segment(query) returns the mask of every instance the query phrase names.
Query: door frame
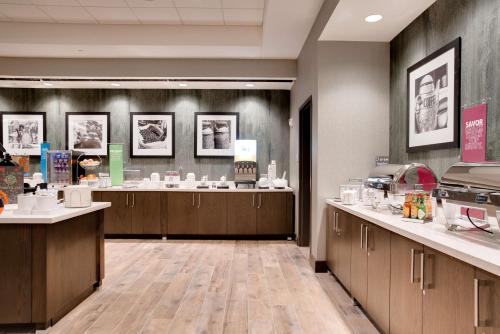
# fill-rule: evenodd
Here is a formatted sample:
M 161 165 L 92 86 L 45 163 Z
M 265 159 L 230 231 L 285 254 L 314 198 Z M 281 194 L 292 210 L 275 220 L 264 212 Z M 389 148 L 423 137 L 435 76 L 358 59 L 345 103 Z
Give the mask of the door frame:
M 310 246 L 311 230 L 311 222 L 312 170 L 312 114 L 313 110 L 312 95 L 300 106 L 299 111 L 299 194 L 298 237 L 298 246 L 305 247 Z

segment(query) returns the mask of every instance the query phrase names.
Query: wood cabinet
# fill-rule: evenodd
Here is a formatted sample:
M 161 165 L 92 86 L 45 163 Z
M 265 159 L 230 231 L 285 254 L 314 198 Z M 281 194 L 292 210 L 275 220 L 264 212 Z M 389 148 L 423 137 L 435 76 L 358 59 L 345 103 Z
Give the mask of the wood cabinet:
M 327 211 L 327 216 L 326 233 L 327 237 L 326 246 L 326 260 L 328 269 L 335 275 L 336 261 L 336 251 L 335 249 L 337 244 L 336 237 L 336 214 L 337 210 L 332 206 L 328 206 Z
M 226 193 L 218 193 L 198 192 L 196 195 L 198 202 L 197 201 L 198 233 L 202 235 L 223 235 L 227 234 L 227 206 Z
M 134 192 L 128 195 L 132 197 L 132 203 L 130 207 L 131 211 L 131 234 L 162 234 L 160 220 L 161 222 L 161 207 L 160 192 Z
M 328 237 L 326 246 L 327 248 L 327 265 L 330 270 L 344 286 L 345 288 L 349 290 L 351 286 L 351 243 L 352 223 L 353 216 L 329 206 L 328 211 L 328 216 L 327 231 Z
M 424 247 L 423 286 L 423 333 L 428 334 L 471 334 L 475 332 L 474 327 L 474 283 L 475 272 L 473 267 L 434 250 Z
M 110 208 L 104 210 L 104 228 L 105 234 L 111 235 L 144 234 L 161 234 L 161 208 L 160 193 L 156 192 L 135 192 L 107 191 L 93 196 L 95 197 L 99 196 L 101 201 L 113 203 Z
M 391 241 L 390 333 L 395 334 L 401 333 L 448 334 L 467 334 L 474 333 L 473 321 L 474 309 L 474 296 L 473 292 L 474 271 L 473 267 L 446 255 L 399 236 L 392 234 Z
M 327 265 L 349 291 L 354 299 L 363 307 L 382 332 L 397 334 L 500 334 L 500 278 L 475 268 L 463 262 L 418 243 L 393 233 L 335 207 L 329 206 L 327 212 Z M 348 242 L 350 246 L 350 254 L 345 253 L 345 246 Z M 350 265 L 350 276 L 345 275 L 345 271 Z
M 352 295 L 360 305 L 366 308 L 367 294 L 367 277 L 368 273 L 367 262 L 367 234 L 368 224 L 359 218 L 357 217 L 353 217 L 352 222 L 352 233 L 351 256 L 351 293 Z
M 420 287 L 420 272 L 421 262 L 423 255 L 423 246 L 420 244 L 392 233 L 390 239 L 391 256 L 390 285 L 390 334 L 422 334 L 422 295 Z
M 168 194 L 167 223 L 167 234 L 176 235 L 222 235 L 227 234 L 227 202 L 225 193 L 199 192 L 173 192 Z
M 173 192 L 168 194 L 167 221 L 167 234 L 180 235 L 194 235 L 198 233 L 198 210 L 196 209 L 197 199 L 194 192 Z
M 476 334 L 500 334 L 500 277 L 498 277 L 478 269 L 476 269 L 474 286 L 475 300 L 475 316 Z
M 390 238 L 391 233 L 383 228 L 370 224 L 366 232 L 367 244 L 367 290 L 366 309 L 371 317 L 383 332 L 389 333 L 390 291 L 390 275 L 391 261 Z
M 353 216 L 340 210 L 335 210 L 335 229 L 336 245 L 334 248 L 334 257 L 335 261 L 334 272 L 338 280 L 343 284 L 346 289 L 350 289 L 351 279 L 351 258 L 352 222 Z
M 100 285 L 104 276 L 104 240 L 102 222 L 102 211 L 89 213 L 49 224 L 30 223 L 18 224 L 0 224 L 0 332 L 11 332 L 13 325 L 21 325 L 21 328 L 31 325 L 43 330 L 56 322 L 93 292 L 96 287 Z
M 351 275 L 350 277 L 351 281 L 350 290 L 352 295 L 361 306 L 367 311 L 378 326 L 385 333 L 389 333 L 390 289 L 390 272 L 391 268 L 390 249 L 390 232 L 376 226 L 351 215 L 349 215 L 341 211 L 339 215 L 341 224 L 345 221 L 352 226 L 351 237 L 351 261 L 350 265 Z
M 227 219 L 228 225 L 228 235 L 257 235 L 257 222 L 256 201 L 257 193 L 231 193 L 227 198 L 227 209 L 228 215 Z
M 32 257 L 32 231 L 30 225 L 8 224 L 2 224 L 0 227 L 0 258 L 2 261 L 0 268 L 0 275 L 1 279 L 0 290 L 0 324 L 31 323 L 31 303 L 32 299 L 31 295 Z
M 184 235 L 189 236 L 204 235 L 223 236 L 227 235 L 240 236 L 248 235 L 285 236 L 290 236 L 294 235 L 293 212 L 293 194 L 289 192 L 258 192 L 176 191 L 167 192 L 152 191 L 99 191 L 93 193 L 93 200 L 111 202 L 113 206 L 106 210 L 104 215 L 105 225 L 105 235 Z
M 129 207 L 131 202 L 130 196 L 128 192 L 117 191 L 101 192 L 101 200 L 104 202 L 111 202 L 111 207 L 104 210 L 104 228 L 105 234 L 130 234 L 132 230 Z
M 266 235 L 278 235 L 291 234 L 291 223 L 287 218 L 287 199 L 286 194 L 275 192 L 270 192 L 266 193 L 258 193 L 257 215 L 257 234 Z

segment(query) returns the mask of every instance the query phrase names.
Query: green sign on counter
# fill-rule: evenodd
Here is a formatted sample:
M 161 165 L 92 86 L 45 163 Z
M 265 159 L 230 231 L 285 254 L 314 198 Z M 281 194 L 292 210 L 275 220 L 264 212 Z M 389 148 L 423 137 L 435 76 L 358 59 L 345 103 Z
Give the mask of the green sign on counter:
M 112 186 L 119 186 L 123 184 L 123 144 L 109 144 L 109 167 Z

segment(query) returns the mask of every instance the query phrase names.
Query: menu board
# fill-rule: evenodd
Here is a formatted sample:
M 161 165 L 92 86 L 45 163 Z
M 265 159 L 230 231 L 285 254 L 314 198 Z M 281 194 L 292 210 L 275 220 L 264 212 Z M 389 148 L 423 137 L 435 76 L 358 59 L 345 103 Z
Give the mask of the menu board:
M 109 144 L 109 167 L 112 186 L 119 186 L 123 184 L 123 144 Z
M 24 192 L 24 172 L 22 166 L 0 166 L 0 191 L 3 191 L 8 197 L 8 204 L 17 204 L 17 195 Z
M 462 119 L 462 139 L 461 143 L 462 147 L 462 162 L 483 162 L 486 160 L 487 128 L 487 104 L 480 104 L 463 110 Z

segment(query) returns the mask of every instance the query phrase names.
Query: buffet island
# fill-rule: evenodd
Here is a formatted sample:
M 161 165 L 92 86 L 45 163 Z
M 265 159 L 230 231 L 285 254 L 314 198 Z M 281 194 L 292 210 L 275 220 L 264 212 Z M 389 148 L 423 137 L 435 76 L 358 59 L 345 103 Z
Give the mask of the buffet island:
M 110 207 L 111 203 L 94 202 L 87 208 L 66 208 L 61 206 L 47 214 L 22 214 L 14 213 L 17 209 L 17 205 L 7 205 L 4 212 L 0 215 L 0 292 L 0 325 L 33 325 L 38 329 L 45 329 L 56 322 L 91 294 L 101 283 L 104 276 L 104 227 L 103 223 L 104 209 Z

